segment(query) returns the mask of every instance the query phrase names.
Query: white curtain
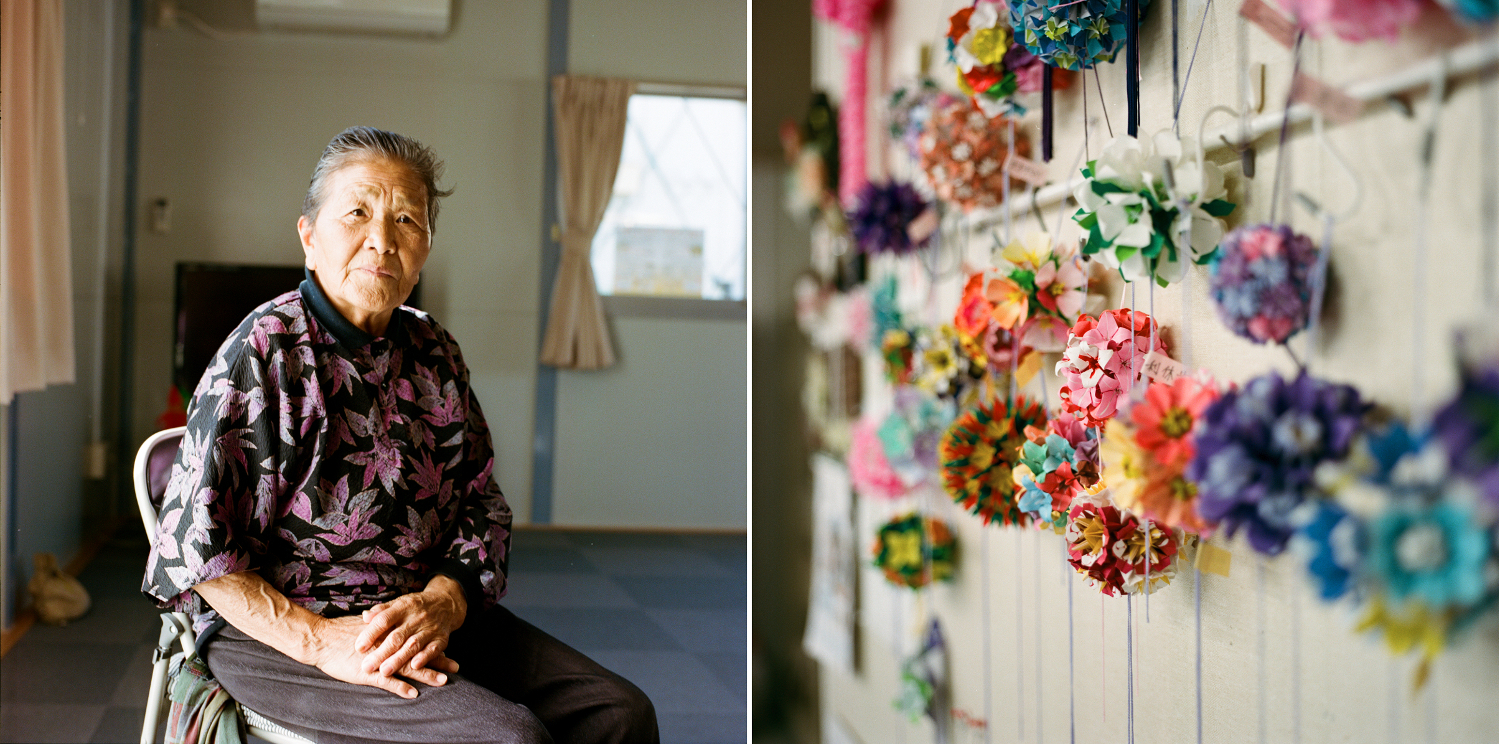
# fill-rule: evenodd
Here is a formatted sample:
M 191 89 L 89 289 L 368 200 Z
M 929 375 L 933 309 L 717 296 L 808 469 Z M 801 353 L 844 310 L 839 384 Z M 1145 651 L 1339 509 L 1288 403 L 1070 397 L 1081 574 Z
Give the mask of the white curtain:
M 5 0 L 0 3 L 0 403 L 9 403 L 16 392 L 41 389 L 50 384 L 74 382 L 75 371 L 64 115 L 64 21 L 62 0 Z
M 596 369 L 614 365 L 615 358 L 591 267 L 590 256 L 593 238 L 610 200 L 624 139 L 628 102 L 637 85 L 631 81 L 561 75 L 552 80 L 559 180 L 562 257 L 553 291 L 541 357 L 543 363 L 563 368 Z

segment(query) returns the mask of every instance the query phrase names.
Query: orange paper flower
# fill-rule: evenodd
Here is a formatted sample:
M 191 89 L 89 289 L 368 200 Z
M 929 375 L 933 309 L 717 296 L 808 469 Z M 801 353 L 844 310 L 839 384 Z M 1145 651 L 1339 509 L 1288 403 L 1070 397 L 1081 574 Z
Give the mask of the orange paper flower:
M 1191 433 L 1198 418 L 1204 409 L 1220 396 L 1212 383 L 1184 375 L 1170 384 L 1153 381 L 1148 386 L 1142 403 L 1131 408 L 1131 416 L 1136 428 L 1136 443 L 1150 454 L 1158 464 L 1167 465 L 1191 460 L 1194 454 Z
M 1026 318 L 1029 307 L 1029 292 L 1010 279 L 1002 277 L 991 280 L 986 287 L 985 296 L 994 306 L 992 314 L 998 324 L 1008 330 L 1015 328 L 1017 324 Z

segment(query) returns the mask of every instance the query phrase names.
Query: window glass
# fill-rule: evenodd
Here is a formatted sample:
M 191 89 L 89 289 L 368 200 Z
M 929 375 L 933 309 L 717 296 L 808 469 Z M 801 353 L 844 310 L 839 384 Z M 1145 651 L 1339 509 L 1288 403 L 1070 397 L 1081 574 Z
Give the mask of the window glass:
M 637 94 L 630 99 L 623 151 L 612 197 L 592 245 L 592 265 L 600 294 L 740 300 L 745 296 L 746 250 L 746 102 L 728 99 Z

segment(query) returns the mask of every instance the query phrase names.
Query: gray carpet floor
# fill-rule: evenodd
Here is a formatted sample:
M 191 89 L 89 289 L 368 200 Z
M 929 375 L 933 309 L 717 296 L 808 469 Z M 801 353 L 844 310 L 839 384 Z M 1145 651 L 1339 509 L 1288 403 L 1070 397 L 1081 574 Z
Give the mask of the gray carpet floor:
M 747 547 L 744 535 L 719 535 L 535 530 L 521 529 L 514 532 L 510 589 L 502 603 L 527 620 L 637 684 L 653 699 L 664 743 L 714 744 L 746 741 L 747 701 Z M 79 577 L 94 599 L 90 614 L 64 628 L 35 625 L 0 662 L 0 744 L 55 742 L 137 742 L 150 678 L 150 658 L 159 626 L 158 611 L 138 592 L 146 549 L 143 536 L 120 536 L 105 547 Z

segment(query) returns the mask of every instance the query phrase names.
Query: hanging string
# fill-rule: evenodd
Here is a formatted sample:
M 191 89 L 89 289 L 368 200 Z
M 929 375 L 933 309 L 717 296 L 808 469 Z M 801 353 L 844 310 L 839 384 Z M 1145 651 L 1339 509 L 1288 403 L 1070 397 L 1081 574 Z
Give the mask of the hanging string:
M 1500 305 L 1500 286 L 1496 284 L 1500 273 L 1500 229 L 1500 219 L 1497 215 L 1497 208 L 1500 204 L 1500 175 L 1495 168 L 1481 168 L 1480 211 L 1482 217 L 1484 294 L 1489 312 L 1492 317 Z M 1492 76 L 1483 86 L 1483 102 L 1480 107 L 1482 118 L 1480 129 L 1484 134 L 1481 162 L 1494 163 L 1500 156 L 1500 123 L 1495 120 L 1500 111 L 1500 102 L 1497 97 L 1500 87 Z
M 1181 92 L 1179 73 L 1179 13 L 1178 0 L 1171 0 L 1170 8 L 1172 87 L 1172 95 L 1174 124 L 1173 129 L 1174 135 L 1178 135 L 1178 111 L 1180 110 Z
M 1127 134 L 1132 137 L 1137 137 L 1140 120 L 1140 106 L 1139 33 L 1140 19 L 1137 0 L 1126 0 L 1126 13 L 1127 17 L 1126 28 L 1127 33 L 1126 44 L 1127 107 L 1128 111 L 1127 126 Z
M 1203 697 L 1202 668 L 1203 664 L 1202 647 L 1202 615 L 1201 592 L 1201 572 L 1197 565 L 1197 554 L 1195 551 L 1194 580 L 1195 644 L 1195 692 L 1197 744 L 1203 744 Z M 1197 550 L 1202 550 L 1202 543 L 1200 539 Z
M 1107 611 L 1107 597 L 1100 593 L 1101 623 L 1101 720 L 1107 722 L 1107 713 L 1106 709 L 1107 693 L 1106 659 L 1107 653 L 1107 625 L 1106 621 Z
M 1293 584 L 1291 590 L 1291 669 L 1292 733 L 1292 744 L 1301 744 L 1301 664 L 1300 641 L 1301 619 L 1301 593 L 1299 585 Z
M 1054 114 L 1053 75 L 1053 68 L 1049 65 L 1044 65 L 1042 71 L 1042 109 L 1041 138 L 1042 158 L 1044 162 L 1050 162 L 1053 154 L 1053 118 Z
M 1041 531 L 1034 531 L 1034 598 L 1033 602 L 1034 612 L 1035 651 L 1036 665 L 1035 673 L 1037 689 L 1035 694 L 1037 714 L 1036 729 L 1036 742 L 1042 742 L 1044 713 L 1043 696 L 1043 637 L 1041 598 Z
M 1388 700 L 1387 704 L 1388 712 L 1388 741 L 1392 744 L 1399 742 L 1399 734 L 1401 723 L 1400 709 L 1402 702 L 1401 690 L 1402 686 L 1402 676 L 1399 666 L 1399 661 L 1398 657 L 1390 656 L 1388 660 L 1387 668 L 1388 672 Z
M 1018 397 L 1017 380 L 1018 359 L 1021 349 L 1019 327 L 1012 332 L 1011 367 L 1009 381 L 1009 403 L 1013 410 Z
M 1254 107 L 1250 99 L 1248 20 L 1242 15 L 1236 14 L 1237 45 L 1236 50 L 1238 75 L 1237 79 L 1238 95 L 1240 103 L 1240 128 L 1236 148 L 1240 150 L 1242 170 L 1245 178 L 1253 179 L 1255 175 L 1255 151 L 1252 145 L 1250 135 L 1251 112 Z M 1252 203 L 1251 189 L 1245 189 L 1244 200 L 1246 208 Z M 1262 82 L 1264 81 L 1264 66 L 1261 70 Z M 1260 97 L 1264 96 L 1263 84 Z
M 1069 569 L 1068 558 L 1067 543 L 1065 540 L 1058 543 L 1060 550 L 1060 562 L 1059 566 L 1061 575 L 1061 581 L 1064 586 L 1070 586 L 1069 577 Z
M 1086 142 L 1084 147 L 1081 147 L 1074 160 L 1065 180 L 1065 187 L 1068 193 L 1072 191 L 1075 176 L 1081 175 L 1081 165 L 1086 154 L 1087 148 Z M 1051 241 L 1054 246 L 1059 243 L 1061 231 L 1067 211 L 1066 202 L 1068 197 L 1064 197 L 1057 207 L 1057 215 L 1052 229 L 1050 233 Z M 1033 194 L 1033 204 L 1035 204 L 1035 198 Z
M 1108 114 L 1108 108 L 1104 98 L 1104 94 L 1101 83 L 1097 65 L 1092 68 L 1093 69 L 1096 86 L 1096 90 L 1100 99 L 1101 110 L 1103 111 L 1108 133 L 1111 138 L 1114 137 L 1110 120 Z M 1085 77 L 1084 85 L 1085 95 L 1087 88 L 1087 81 Z
M 1005 207 L 1004 218 L 1004 234 L 1005 242 L 1008 246 L 1012 239 L 1013 206 L 1011 200 L 1010 158 L 1009 155 L 1003 165 L 1002 196 Z M 1013 118 L 1007 118 L 1007 153 L 1012 156 L 1015 151 L 1015 122 Z
M 1415 244 L 1413 254 L 1413 279 L 1414 301 L 1412 315 L 1413 331 L 1411 420 L 1414 430 L 1426 424 L 1427 414 L 1425 403 L 1425 368 L 1428 361 L 1424 356 L 1425 326 L 1427 255 L 1426 236 L 1437 125 L 1446 86 L 1446 57 L 1440 55 L 1437 70 L 1429 89 L 1429 106 L 1420 156 L 1419 186 L 1415 225 Z
M 1039 369 L 1037 373 L 1037 377 L 1039 381 L 1041 396 L 1041 404 L 1045 414 L 1048 410 L 1048 397 L 1046 381 L 1046 369 Z
M 1084 126 L 1083 124 L 1084 146 L 1086 157 L 1090 151 L 1089 134 L 1088 96 L 1087 87 L 1087 80 L 1085 77 L 1084 81 L 1082 94 Z
M 1188 67 L 1182 83 L 1183 92 L 1179 95 L 1174 88 L 1175 103 L 1174 108 L 1174 135 L 1178 135 L 1178 124 L 1182 103 L 1185 97 L 1185 92 L 1189 82 L 1206 24 L 1206 17 L 1213 0 L 1208 0 L 1205 4 L 1200 20 L 1197 36 Z M 1174 20 L 1174 78 L 1175 76 L 1176 54 L 1176 43 L 1175 39 L 1176 27 Z M 1175 1 L 1174 3 L 1174 15 L 1175 13 Z
M 1317 261 L 1312 279 L 1311 303 L 1309 307 L 1309 324 L 1305 346 L 1305 358 L 1310 369 L 1316 350 L 1321 346 L 1321 317 L 1326 285 L 1327 270 L 1331 251 L 1331 242 L 1334 223 L 1334 215 L 1323 213 L 1323 233 Z
M 1012 575 L 1015 576 L 1016 598 L 1015 606 L 1016 612 L 1016 656 L 1017 708 L 1018 741 L 1025 741 L 1024 719 L 1024 673 L 1023 654 L 1024 650 L 1023 637 L 1023 596 L 1022 587 L 1023 583 L 1020 578 L 1020 570 L 1023 560 L 1021 540 L 1018 535 L 1014 541 L 1015 547 L 1015 570 Z
M 1073 583 L 1068 580 L 1067 585 L 1068 609 L 1069 655 L 1069 716 L 1070 744 L 1076 744 L 1076 711 L 1074 665 L 1075 649 L 1074 624 Z
M 1192 292 L 1193 276 L 1192 272 L 1188 272 L 1182 283 L 1181 300 L 1181 317 L 1179 323 L 1181 330 L 1177 353 L 1184 370 L 1188 374 L 1192 373 L 1191 336 L 1192 302 Z
M 1438 740 L 1438 714 L 1436 702 L 1436 679 L 1431 679 L 1428 683 L 1424 694 L 1426 711 L 1426 720 L 1427 726 L 1426 737 L 1429 744 L 1436 744 Z
M 1278 140 L 1277 164 L 1273 177 L 1273 188 L 1270 207 L 1270 223 L 1275 224 L 1278 209 L 1281 205 L 1281 199 L 1277 199 L 1282 189 L 1286 161 L 1288 160 L 1287 154 L 1291 109 L 1294 102 L 1289 91 Z M 1293 49 L 1293 82 L 1300 72 L 1301 57 L 1300 53 L 1304 36 L 1300 28 Z M 1296 90 L 1294 84 L 1291 90 Z
M 980 552 L 981 564 L 980 570 L 982 583 L 981 592 L 982 649 L 983 655 L 982 665 L 984 673 L 983 678 L 983 712 L 985 724 L 983 731 L 984 744 L 990 744 L 992 724 L 991 652 L 990 593 L 990 572 L 989 549 L 991 531 L 981 526 Z
M 1267 673 L 1266 646 L 1265 559 L 1258 557 L 1256 563 L 1256 577 L 1257 595 L 1256 602 L 1257 624 L 1257 660 L 1258 700 L 1257 720 L 1258 724 L 1257 741 L 1261 744 L 1265 744 L 1267 737 Z
M 1134 644 L 1133 621 L 1133 597 L 1128 594 L 1126 598 L 1127 604 L 1127 740 L 1128 744 L 1134 744 L 1135 738 L 1134 705 L 1134 679 L 1133 648 Z

